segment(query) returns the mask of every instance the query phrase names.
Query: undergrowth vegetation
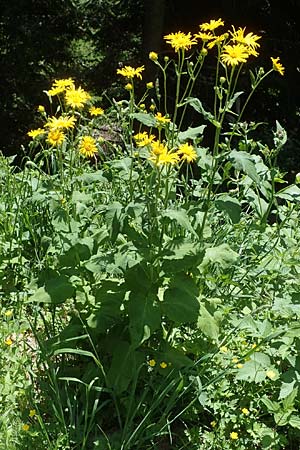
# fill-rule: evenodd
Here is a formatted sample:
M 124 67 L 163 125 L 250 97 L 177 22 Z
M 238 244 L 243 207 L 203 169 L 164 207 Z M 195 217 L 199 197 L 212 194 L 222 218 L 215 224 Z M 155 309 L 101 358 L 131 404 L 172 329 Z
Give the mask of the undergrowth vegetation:
M 0 158 L 0 265 L 1 289 L 0 394 L 2 413 L 0 420 L 0 449 L 101 450 L 175 449 L 203 450 L 298 449 L 300 441 L 299 393 L 300 371 L 299 207 L 300 189 L 295 185 L 286 186 L 283 174 L 276 167 L 276 157 L 286 142 L 286 133 L 279 123 L 268 124 L 273 133 L 273 143 L 256 140 L 256 129 L 263 124 L 243 121 L 243 113 L 257 87 L 269 74 L 284 76 L 284 68 L 277 57 L 271 57 L 270 67 L 250 70 L 249 92 L 238 91 L 239 77 L 248 72 L 247 63 L 257 57 L 260 37 L 240 28 L 218 33 L 224 22 L 220 19 L 201 24 L 198 35 L 179 32 L 164 36 L 175 55 L 171 59 L 151 52 L 149 58 L 161 73 L 157 80 L 143 83 L 144 67 L 125 66 L 117 69 L 126 89 L 125 100 L 111 99 L 111 107 L 104 111 L 99 101 L 70 79 L 57 79 L 46 93 L 48 105 L 38 107 L 42 125 L 28 133 L 31 140 L 25 152 L 22 170 L 14 167 L 12 158 Z M 214 57 L 215 67 L 211 109 L 202 103 L 196 87 L 207 58 Z M 145 93 L 137 97 L 137 88 L 145 84 Z M 205 136 L 212 136 L 211 145 L 204 146 Z M 169 76 L 175 77 L 175 85 L 169 83 Z

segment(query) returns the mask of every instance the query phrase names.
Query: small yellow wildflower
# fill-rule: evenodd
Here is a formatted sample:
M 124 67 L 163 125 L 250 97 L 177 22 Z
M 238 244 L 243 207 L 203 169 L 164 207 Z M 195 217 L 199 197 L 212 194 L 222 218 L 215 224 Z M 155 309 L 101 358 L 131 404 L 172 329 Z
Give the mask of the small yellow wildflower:
M 243 45 L 239 44 L 234 44 L 236 45 L 225 45 L 223 49 L 223 51 L 221 55 L 221 59 L 224 64 L 234 66 L 239 64 L 240 63 L 245 63 L 247 60 L 250 54 L 248 49 Z
M 154 104 L 151 104 L 149 108 L 151 112 L 152 111 L 155 111 L 156 107 Z
M 283 76 L 284 74 L 285 69 L 284 67 L 279 61 L 280 58 L 278 56 L 277 58 L 271 57 L 271 60 L 273 64 L 273 70 L 279 72 L 279 74 Z
M 79 146 L 79 150 L 82 155 L 88 158 L 92 157 L 98 152 L 95 139 L 93 137 L 89 136 L 84 136 L 81 141 Z
M 90 99 L 91 98 L 90 94 L 80 87 L 77 90 L 75 87 L 71 87 L 66 90 L 65 95 L 65 100 L 66 104 L 74 109 L 79 108 L 79 109 L 83 107 Z
M 266 376 L 272 380 L 274 380 L 275 379 L 277 375 L 275 371 L 271 370 L 267 370 L 269 371 L 266 371 Z
M 73 116 L 61 116 L 57 118 L 53 116 L 54 117 L 50 117 L 45 125 L 45 127 L 49 128 L 49 130 L 60 130 L 74 128 L 76 120 L 75 116 L 71 115 Z
M 244 407 L 245 408 L 241 408 L 243 409 L 241 410 L 244 415 L 249 415 L 249 410 L 248 409 Z
M 31 130 L 26 134 L 33 139 L 34 139 L 39 136 L 44 134 L 45 132 L 45 130 L 41 128 L 37 128 L 39 129 Z
M 149 53 L 149 59 L 153 61 L 157 61 L 158 59 L 158 54 L 156 52 L 152 51 Z
M 210 422 L 211 427 L 214 428 L 215 428 L 217 424 L 216 421 L 211 421 L 213 422 Z
M 224 26 L 224 21 L 220 18 L 217 20 L 211 19 L 210 22 L 201 24 L 200 27 L 201 30 L 204 31 L 213 31 L 219 27 L 222 26 Z
M 233 357 L 232 360 L 232 362 L 236 364 L 237 362 L 238 364 L 239 359 L 237 357 Z
M 148 135 L 147 132 L 141 132 L 143 133 L 139 133 L 134 136 L 136 143 L 138 147 L 143 147 L 152 144 L 152 143 L 155 139 L 155 136 L 153 135 Z
M 39 105 L 37 109 L 39 111 L 37 112 L 44 113 L 45 111 L 45 107 L 43 105 Z
M 243 368 L 243 364 L 239 363 L 235 366 L 239 369 L 242 369 Z
M 148 363 L 150 367 L 154 367 L 156 365 L 156 361 L 153 359 L 151 359 L 151 361 L 150 359 Z
M 62 144 L 65 138 L 65 134 L 62 131 L 55 129 L 54 130 L 50 130 L 47 137 L 47 141 L 52 145 L 58 145 Z
M 255 55 L 253 56 L 258 56 L 256 49 L 261 46 L 260 45 L 257 41 L 262 38 L 261 37 L 261 36 L 256 35 L 251 32 L 247 34 L 245 34 L 245 28 L 241 28 L 241 27 L 237 30 L 236 31 L 233 25 L 233 32 L 230 32 L 230 33 L 232 37 L 232 42 L 244 45 L 249 49 L 252 50 L 251 54 Z
M 197 39 L 193 38 L 190 32 L 186 34 L 186 33 L 180 31 L 178 32 L 169 34 L 164 36 L 164 38 L 168 44 L 170 44 L 175 50 L 175 52 L 177 52 L 181 49 L 187 50 L 191 48 L 191 46 L 197 44 Z
M 167 368 L 167 366 L 168 366 L 166 362 L 162 361 L 160 364 L 160 367 L 163 369 Z
M 147 89 L 151 89 L 155 87 L 154 86 L 153 82 L 148 82 L 146 85 Z
M 157 112 L 157 115 L 156 113 L 155 118 L 157 121 L 158 126 L 161 126 L 171 122 L 171 119 L 164 116 L 159 112 Z
M 129 91 L 133 90 L 133 85 L 131 83 L 127 83 L 125 86 L 125 89 Z
M 13 315 L 13 311 L 12 310 L 8 310 L 3 314 L 7 317 L 11 317 Z
M 208 43 L 207 47 L 210 49 L 211 49 L 215 46 L 217 46 L 221 44 L 223 42 L 228 38 L 228 34 L 226 33 L 223 34 L 216 37 Z
M 23 424 L 22 429 L 22 430 L 26 432 L 29 431 L 30 427 L 31 426 L 27 424 Z
M 4 341 L 7 346 L 11 346 L 13 343 L 12 339 L 9 337 Z
M 230 434 L 230 438 L 233 440 L 237 440 L 239 437 L 237 432 L 231 432 Z
M 139 105 L 139 108 L 143 110 L 145 110 L 146 106 L 143 102 L 142 104 Z
M 228 351 L 228 350 L 227 346 L 221 346 L 220 348 L 220 352 L 225 353 L 229 352 Z
M 90 114 L 93 116 L 97 116 L 102 115 L 104 114 L 104 110 L 100 107 L 98 107 L 92 106 L 89 110 Z
M 187 161 L 185 162 L 190 163 L 196 160 L 197 158 L 197 154 L 193 146 L 187 143 L 186 143 L 179 146 L 178 153 L 182 161 Z
M 31 409 L 29 413 L 29 417 L 33 417 L 36 416 L 36 410 L 35 409 Z
M 141 67 L 134 68 L 130 66 L 125 66 L 125 67 L 121 69 L 117 69 L 117 74 L 119 74 L 131 80 L 135 77 L 142 79 L 142 77 L 141 72 L 145 70 L 144 66 L 139 66 Z
M 65 79 L 55 80 L 52 87 L 54 89 L 62 89 L 62 91 L 63 91 L 68 88 L 74 88 L 74 81 L 72 78 L 69 78 Z
M 201 39 L 204 42 L 206 42 L 210 40 L 215 39 L 215 36 L 213 34 L 209 33 L 200 32 L 196 34 L 194 34 L 195 39 L 196 38 L 197 38 Z

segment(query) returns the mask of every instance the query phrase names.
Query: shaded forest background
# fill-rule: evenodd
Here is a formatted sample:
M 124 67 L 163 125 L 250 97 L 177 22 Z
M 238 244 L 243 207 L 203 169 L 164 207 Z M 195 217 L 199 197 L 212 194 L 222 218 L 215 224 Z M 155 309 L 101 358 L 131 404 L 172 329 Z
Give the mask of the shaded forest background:
M 226 25 L 246 26 L 248 30 L 262 35 L 260 57 L 254 63 L 270 67 L 270 56 L 279 56 L 286 69 L 285 77 L 281 77 L 276 74 L 268 79 L 256 94 L 248 111 L 250 120 L 264 121 L 274 128 L 276 119 L 288 130 L 288 143 L 280 158 L 280 167 L 293 176 L 300 168 L 300 0 L 288 0 L 284 2 L 268 0 L 184 0 L 0 0 L 0 150 L 5 154 L 19 154 L 21 145 L 28 143 L 27 130 L 38 125 L 37 105 L 45 103 L 46 97 L 43 91 L 49 88 L 53 80 L 58 78 L 75 77 L 77 84 L 98 95 L 104 92 L 100 99 L 105 107 L 109 96 L 117 97 L 121 95 L 122 89 L 116 74 L 116 68 L 122 64 L 138 65 L 146 63 L 146 82 L 155 77 L 148 59 L 148 52 L 152 50 L 167 54 L 168 50 L 161 39 L 164 34 L 180 30 L 196 32 L 200 23 L 221 17 L 226 21 Z M 201 82 L 209 87 L 209 67 Z M 247 88 L 248 81 L 245 77 L 243 88 Z

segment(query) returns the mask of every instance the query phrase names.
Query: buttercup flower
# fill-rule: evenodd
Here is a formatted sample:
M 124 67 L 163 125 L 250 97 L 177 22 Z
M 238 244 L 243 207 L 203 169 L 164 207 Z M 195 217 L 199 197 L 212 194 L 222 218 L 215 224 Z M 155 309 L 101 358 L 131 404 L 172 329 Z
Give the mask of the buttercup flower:
M 156 361 L 153 359 L 151 359 L 151 361 L 150 359 L 148 363 L 150 367 L 154 367 L 156 365 Z
M 191 48 L 191 46 L 197 44 L 197 39 L 193 38 L 190 32 L 186 34 L 180 31 L 178 32 L 169 34 L 164 36 L 164 38 L 168 44 L 170 44 L 175 50 L 177 52 L 181 49 L 187 50 Z
M 29 431 L 30 427 L 31 426 L 27 424 L 23 424 L 22 429 L 22 430 L 26 432 Z
M 66 90 L 65 94 L 65 98 L 66 104 L 74 109 L 78 108 L 80 109 L 81 108 L 90 100 L 91 96 L 84 90 L 80 87 L 77 90 L 75 87 L 71 87 Z
M 88 158 L 90 158 L 94 156 L 98 152 L 95 139 L 93 137 L 89 136 L 84 136 L 81 141 L 79 146 L 79 150 L 82 155 Z
M 222 26 L 224 26 L 224 22 L 223 20 L 219 18 L 218 20 L 211 19 L 210 22 L 201 24 L 200 27 L 201 30 L 204 31 L 213 31 L 219 27 Z
M 149 59 L 153 61 L 157 61 L 158 59 L 158 54 L 155 52 L 153 51 L 149 53 Z
M 223 49 L 223 51 L 221 55 L 221 59 L 224 64 L 233 66 L 246 62 L 250 54 L 246 47 L 244 45 L 238 44 L 234 44 L 236 45 L 225 45 Z
M 53 146 L 62 144 L 65 138 L 65 134 L 61 131 L 57 129 L 53 129 L 55 130 L 50 130 L 47 137 L 47 141 Z
M 31 409 L 29 413 L 29 417 L 34 417 L 36 414 L 36 410 L 35 409 Z
M 144 66 L 139 66 L 141 67 L 134 68 L 130 66 L 125 66 L 125 67 L 121 69 L 117 69 L 117 74 L 119 74 L 131 80 L 135 77 L 142 79 L 142 77 L 141 72 L 145 70 Z
M 233 440 L 237 440 L 238 438 L 239 437 L 237 432 L 231 432 L 230 434 L 230 438 Z
M 167 363 L 163 361 L 160 363 L 160 367 L 163 369 L 167 368 Z
M 32 130 L 27 133 L 27 135 L 33 139 L 34 139 L 39 136 L 45 134 L 45 130 L 41 128 L 37 128 L 39 129 Z
M 178 153 L 181 159 L 182 160 L 188 162 L 186 163 L 190 163 L 196 160 L 197 158 L 197 154 L 193 146 L 187 143 L 186 143 L 179 146 Z
M 283 76 L 284 74 L 285 69 L 284 67 L 279 61 L 280 58 L 278 56 L 277 58 L 271 57 L 271 59 L 273 66 L 273 70 L 279 72 L 279 74 Z
M 249 410 L 246 408 L 242 408 L 242 410 L 241 410 L 244 415 L 249 415 Z
M 104 110 L 100 107 L 98 107 L 92 106 L 89 110 L 90 114 L 93 116 L 97 116 L 102 115 L 104 114 Z

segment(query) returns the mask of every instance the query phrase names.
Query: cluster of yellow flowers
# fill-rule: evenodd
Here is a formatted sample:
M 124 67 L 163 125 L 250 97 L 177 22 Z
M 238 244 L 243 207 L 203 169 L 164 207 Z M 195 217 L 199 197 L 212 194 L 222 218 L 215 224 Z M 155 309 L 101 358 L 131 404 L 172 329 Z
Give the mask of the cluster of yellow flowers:
M 43 127 L 31 130 L 27 133 L 30 138 L 35 139 L 46 135 L 46 142 L 53 146 L 59 146 L 65 141 L 67 131 L 74 128 L 77 120 L 74 114 L 76 109 L 81 110 L 91 99 L 90 94 L 80 87 L 76 88 L 74 81 L 71 77 L 66 79 L 55 80 L 50 90 L 46 91 L 47 95 L 51 97 L 63 95 L 66 109 L 71 108 L 72 113 L 65 113 L 58 117 L 53 116 L 47 118 L 44 106 L 39 105 L 37 109 L 44 117 L 46 121 Z M 95 139 L 90 136 L 83 136 L 79 144 L 79 152 L 84 156 L 89 158 L 93 156 L 98 152 Z M 89 112 L 92 117 L 103 115 L 105 111 L 100 107 L 92 106 L 89 107 Z
M 146 132 L 136 134 L 134 137 L 136 142 L 137 147 L 150 147 L 150 154 L 148 159 L 157 166 L 168 165 L 176 165 L 181 162 L 185 162 L 190 163 L 197 159 L 197 155 L 196 151 L 193 146 L 187 143 L 181 144 L 176 151 L 168 149 L 167 145 L 161 142 L 156 140 L 155 136 Z

